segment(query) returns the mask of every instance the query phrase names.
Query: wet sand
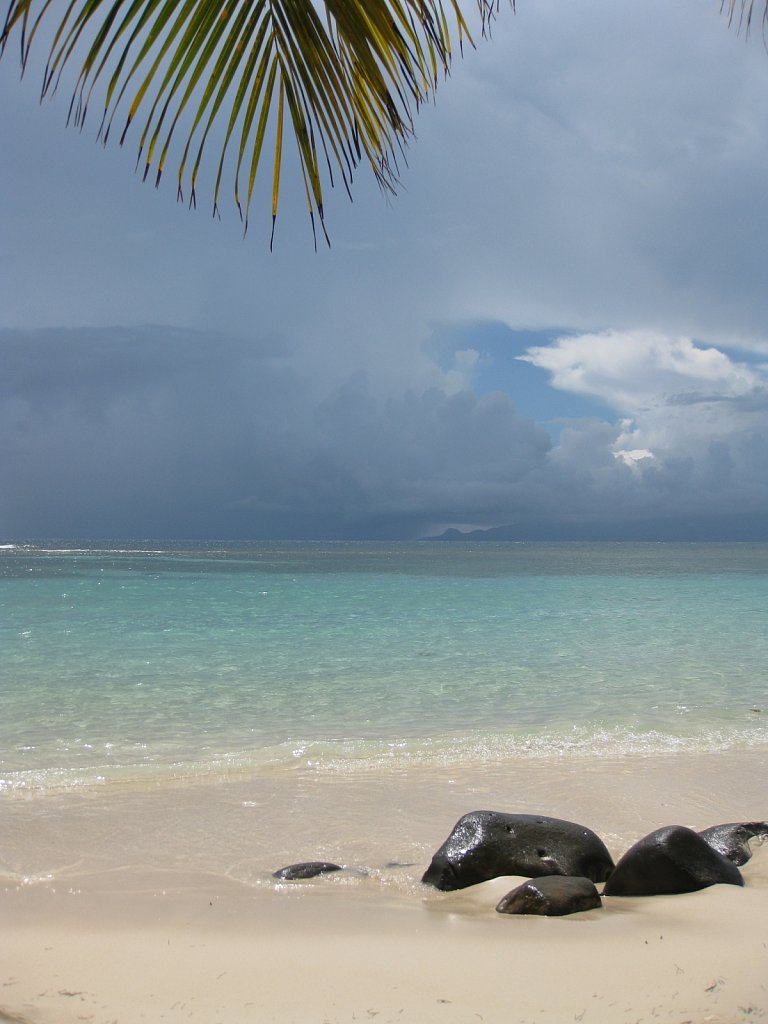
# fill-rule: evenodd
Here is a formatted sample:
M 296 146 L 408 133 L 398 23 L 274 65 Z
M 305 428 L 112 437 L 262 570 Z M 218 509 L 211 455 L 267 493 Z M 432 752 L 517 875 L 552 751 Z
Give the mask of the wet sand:
M 581 822 L 597 831 L 617 857 L 638 837 L 661 825 L 679 823 L 701 828 L 721 821 L 768 819 L 767 751 L 758 750 L 614 760 L 536 761 L 409 771 L 313 775 L 284 772 L 268 777 L 228 779 L 197 787 L 136 788 L 0 800 L 0 1019 L 44 1024 L 166 1022 L 317 1024 L 362 1021 L 528 1024 L 668 1022 L 698 1024 L 768 1020 L 768 845 L 753 844 L 754 857 L 743 869 L 746 887 L 722 886 L 683 896 L 605 900 L 603 909 L 556 920 L 497 916 L 494 904 L 520 879 L 499 879 L 452 895 L 430 891 L 417 879 L 459 815 L 480 807 L 550 814 Z M 358 872 L 280 886 L 270 872 L 291 861 L 318 858 L 351 864 Z

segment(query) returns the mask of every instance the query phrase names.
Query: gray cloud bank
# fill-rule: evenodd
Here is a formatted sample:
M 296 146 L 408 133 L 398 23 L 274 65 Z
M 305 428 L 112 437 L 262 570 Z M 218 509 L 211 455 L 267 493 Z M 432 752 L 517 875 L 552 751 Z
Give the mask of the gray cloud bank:
M 505 393 L 475 394 L 470 374 L 463 385 L 382 392 L 361 372 L 320 391 L 292 353 L 281 345 L 177 329 L 176 328 L 0 330 L 0 477 L 0 536 L 7 541 L 51 537 L 92 538 L 414 538 L 454 525 L 489 526 L 518 522 L 534 524 L 547 535 L 664 536 L 685 534 L 685 520 L 720 537 L 768 534 L 768 393 L 763 366 L 735 363 L 725 355 L 684 341 L 643 334 L 570 337 L 530 350 L 526 358 L 564 386 L 578 387 L 617 409 L 615 421 L 593 417 L 563 423 L 558 437 L 516 411 L 513 396 Z M 628 378 L 634 379 L 635 409 L 627 395 Z M 600 355 L 605 348 L 615 354 L 610 365 Z

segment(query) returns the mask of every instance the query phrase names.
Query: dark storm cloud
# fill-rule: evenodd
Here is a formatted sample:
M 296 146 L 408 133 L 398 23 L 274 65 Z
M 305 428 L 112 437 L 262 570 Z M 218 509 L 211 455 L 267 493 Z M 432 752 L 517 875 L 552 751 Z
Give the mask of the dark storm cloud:
M 239 471 L 259 472 L 274 464 L 272 434 L 284 430 L 282 396 L 295 388 L 294 376 L 274 348 L 176 330 L 149 328 L 128 330 L 38 331 L 2 331 L 2 413 L 4 489 L 2 505 L 5 530 L 35 534 L 142 534 L 172 530 L 175 523 L 194 532 L 210 528 Z
M 746 424 L 738 415 L 713 438 L 691 428 L 661 445 L 665 420 L 635 424 L 592 417 L 563 424 L 557 443 L 533 420 L 520 417 L 510 396 L 497 391 L 477 396 L 469 387 L 450 394 L 436 386 L 381 396 L 361 372 L 322 394 L 282 345 L 155 327 L 137 329 L 0 331 L 0 430 L 2 434 L 0 526 L 4 538 L 65 537 L 415 537 L 450 524 L 489 526 L 522 520 L 555 523 L 563 536 L 572 522 L 612 523 L 654 518 L 768 510 L 767 442 L 759 412 L 749 412 Z M 653 452 L 638 445 L 653 433 L 658 443 Z M 694 417 L 701 406 L 695 402 L 683 410 Z
M 371 394 L 363 378 L 354 378 L 317 402 L 309 385 L 276 347 L 153 327 L 133 330 L 2 331 L 0 341 L 3 368 L 0 415 L 4 440 L 2 526 L 7 535 L 272 535 L 353 534 L 370 529 L 411 535 L 435 518 L 476 515 L 500 508 L 531 468 L 542 463 L 550 444 L 547 433 L 517 415 L 509 398 L 500 394 L 478 398 L 468 392 L 450 396 L 435 389 L 384 400 Z

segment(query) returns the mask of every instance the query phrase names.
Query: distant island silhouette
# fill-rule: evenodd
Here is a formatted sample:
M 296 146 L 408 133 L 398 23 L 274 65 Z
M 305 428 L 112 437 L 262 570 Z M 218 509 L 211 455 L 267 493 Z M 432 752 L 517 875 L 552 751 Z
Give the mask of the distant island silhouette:
M 528 541 L 604 541 L 629 542 L 633 541 L 664 542 L 768 542 L 768 516 L 761 514 L 730 514 L 672 518 L 656 518 L 615 521 L 586 521 L 555 519 L 531 519 L 485 529 L 481 528 L 467 531 L 449 527 L 440 534 L 423 538 L 432 541 L 480 541 L 503 542 Z

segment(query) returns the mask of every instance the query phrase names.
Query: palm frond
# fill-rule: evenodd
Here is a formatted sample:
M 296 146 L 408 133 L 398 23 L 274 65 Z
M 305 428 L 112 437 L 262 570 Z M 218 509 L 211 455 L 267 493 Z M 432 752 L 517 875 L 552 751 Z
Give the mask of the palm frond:
M 74 65 L 76 75 L 68 119 L 82 128 L 98 89 L 101 93 L 101 118 L 97 133 L 105 144 L 119 123 L 121 146 L 139 113 L 144 117 L 138 133 L 138 161 L 159 185 L 178 132 L 182 134 L 178 167 L 178 197 L 188 188 L 190 205 L 196 205 L 198 179 L 207 147 L 215 140 L 219 150 L 212 200 L 214 214 L 219 212 L 220 192 L 230 147 L 234 198 L 246 227 L 265 141 L 271 136 L 273 155 L 271 197 L 273 234 L 279 203 L 285 127 L 294 138 L 312 224 L 317 216 L 324 231 L 323 187 L 338 173 L 348 192 L 359 164 L 368 164 L 382 189 L 395 192 L 399 182 L 398 160 L 413 133 L 413 113 L 434 94 L 441 76 L 449 72 L 454 34 L 460 47 L 471 37 L 459 0 L 321 0 L 271 0 L 11 0 L 0 38 L 0 56 L 15 33 L 19 38 L 22 69 L 43 23 L 51 22 L 52 37 L 42 83 L 42 97 L 55 93 L 66 71 Z M 483 34 L 497 11 L 498 0 L 477 0 Z M 244 198 L 239 183 L 246 177 Z
M 752 25 L 755 5 L 755 0 L 721 0 L 721 11 L 727 10 L 729 24 L 733 23 L 738 13 L 738 21 L 739 27 L 748 33 Z M 765 0 L 762 19 L 763 27 L 764 31 L 768 23 L 768 0 Z

